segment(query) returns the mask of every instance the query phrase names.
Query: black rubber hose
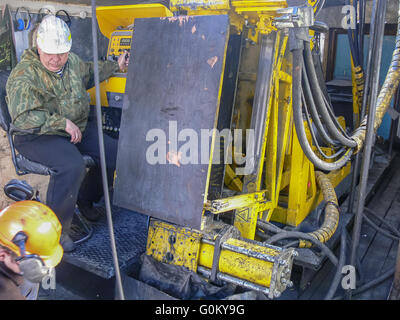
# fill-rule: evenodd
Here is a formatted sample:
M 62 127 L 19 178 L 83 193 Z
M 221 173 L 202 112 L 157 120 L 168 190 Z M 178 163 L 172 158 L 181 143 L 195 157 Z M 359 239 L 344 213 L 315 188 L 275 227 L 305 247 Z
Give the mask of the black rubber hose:
M 326 96 L 323 92 L 327 90 L 326 86 L 324 82 L 320 82 L 318 78 L 313 56 L 310 49 L 307 45 L 305 52 L 306 58 L 305 62 L 306 66 L 306 70 L 311 70 L 311 75 L 317 77 L 312 79 L 314 84 L 318 85 L 318 88 L 323 91 L 313 91 L 319 101 L 323 104 L 316 104 L 321 115 L 323 119 L 327 125 L 328 132 L 331 128 L 336 135 L 344 140 L 340 142 L 344 145 L 347 145 L 343 141 L 349 141 L 353 144 L 352 140 L 342 127 L 336 117 L 334 113 L 333 108 Z M 309 75 L 309 73 L 306 74 Z
M 400 237 L 400 231 L 398 230 L 389 223 L 383 218 L 375 214 L 374 211 L 367 207 L 364 207 L 364 215 L 365 213 L 369 215 L 370 215 L 379 220 L 392 232 L 397 236 Z
M 336 146 L 339 144 L 333 140 L 328 134 L 323 126 L 317 110 L 315 104 L 308 78 L 306 75 L 306 70 L 304 65 L 303 63 L 302 70 L 303 75 L 302 78 L 302 86 L 305 99 L 308 107 L 309 107 L 312 120 L 316 127 L 323 141 L 328 145 Z
M 382 282 L 394 275 L 395 271 L 395 269 L 393 268 L 385 272 L 375 279 L 368 282 L 364 284 L 360 287 L 352 291 L 352 296 L 354 296 L 362 293 L 378 285 Z M 336 300 L 340 300 L 345 298 L 343 296 L 339 296 L 332 299 Z
M 264 221 L 259 219 L 257 222 L 257 227 L 258 227 L 266 231 L 274 233 L 279 233 L 284 231 L 286 231 L 278 227 L 267 221 Z
M 319 153 L 323 158 L 328 159 L 332 159 L 336 158 L 345 152 L 345 148 L 343 147 L 338 151 L 334 154 L 330 156 L 326 155 L 323 151 L 320 146 L 317 138 L 314 131 L 309 114 L 307 105 L 305 101 L 304 94 L 302 94 L 302 99 L 305 111 L 305 114 L 307 122 L 314 145 L 317 149 Z
M 364 284 L 360 287 L 356 289 L 352 292 L 352 295 L 357 295 L 370 289 L 374 287 L 387 279 L 393 275 L 395 271 L 394 268 L 387 271 L 381 275 L 377 278 Z
M 356 28 L 354 31 L 352 28 L 348 28 L 347 31 L 350 48 L 350 49 L 354 64 L 354 66 L 358 66 L 360 65 L 359 58 L 358 35 L 358 30 L 356 22 L 357 22 L 357 2 L 356 0 L 354 4 L 351 4 L 349 0 L 346 0 L 346 5 L 351 6 L 349 5 L 353 6 L 355 14 L 354 21 L 355 19 Z
M 312 57 L 313 59 L 314 67 L 316 71 L 318 81 L 322 84 L 322 88 L 324 96 L 331 104 L 331 100 L 328 91 L 328 89 L 325 83 L 325 78 L 322 67 L 320 49 L 316 46 L 314 46 L 312 50 Z
M 326 109 L 330 115 L 332 120 L 336 126 L 337 128 L 345 138 L 350 139 L 351 139 L 350 137 L 343 128 L 340 124 L 336 118 L 333 108 L 330 103 L 326 98 L 324 95 L 323 98 L 325 103 Z
M 363 221 L 367 222 L 369 225 L 379 233 L 393 240 L 398 241 L 400 240 L 400 238 L 397 236 L 393 235 L 389 232 L 383 229 L 378 226 L 369 218 L 364 213 L 363 217 Z
M 306 240 L 311 242 L 323 252 L 332 263 L 334 266 L 338 266 L 338 260 L 336 256 L 334 254 L 326 245 L 322 243 L 314 237 L 308 234 L 302 232 L 292 231 L 285 231 L 277 234 L 271 237 L 267 240 L 266 239 L 265 243 L 270 244 L 276 243 L 278 241 L 286 239 L 294 239 L 292 238 Z
M 344 166 L 351 158 L 353 152 L 350 148 L 340 159 L 335 162 L 326 162 L 322 160 L 317 156 L 316 156 L 309 143 L 305 131 L 302 112 L 301 91 L 301 83 L 303 59 L 303 49 L 292 49 L 293 59 L 293 65 L 292 84 L 293 88 L 292 93 L 292 98 L 293 118 L 298 139 L 303 151 L 309 160 L 319 169 L 325 171 L 332 171 L 337 170 Z
M 304 52 L 305 64 L 306 69 L 308 78 L 310 82 L 311 87 L 313 88 L 314 98 L 318 110 L 326 126 L 328 131 L 333 138 L 337 140 L 343 145 L 348 147 L 353 148 L 357 147 L 357 143 L 353 139 L 349 139 L 342 134 L 338 129 L 328 110 L 327 109 L 326 105 L 321 88 L 318 81 L 312 58 L 311 50 L 308 44 L 309 43 L 305 43 L 305 48 Z
M 356 46 L 353 39 L 354 34 L 350 28 L 347 31 L 348 38 L 349 42 L 350 50 L 352 58 L 353 58 L 354 66 L 358 66 L 359 64 L 359 60 L 358 56 L 359 56 L 357 49 L 356 51 Z

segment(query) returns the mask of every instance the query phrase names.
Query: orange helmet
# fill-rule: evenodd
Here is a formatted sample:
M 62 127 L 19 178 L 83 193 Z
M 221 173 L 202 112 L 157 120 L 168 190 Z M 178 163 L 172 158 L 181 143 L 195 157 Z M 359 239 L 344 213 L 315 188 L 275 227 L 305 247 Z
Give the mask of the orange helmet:
M 13 242 L 14 237 L 22 232 L 27 237 L 25 245 L 26 254 L 33 254 L 37 255 L 42 259 L 46 266 L 51 268 L 56 266 L 60 261 L 63 255 L 63 250 L 59 242 L 62 228 L 58 219 L 52 210 L 47 206 L 39 202 L 30 200 L 26 200 L 13 203 L 0 212 L 0 245 L 7 247 L 19 256 L 20 252 L 19 246 Z

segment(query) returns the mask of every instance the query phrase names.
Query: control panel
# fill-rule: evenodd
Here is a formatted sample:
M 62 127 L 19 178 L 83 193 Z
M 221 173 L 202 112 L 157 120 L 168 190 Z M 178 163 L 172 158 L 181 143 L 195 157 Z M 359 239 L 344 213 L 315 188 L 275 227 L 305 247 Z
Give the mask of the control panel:
M 111 107 L 102 107 L 102 124 L 103 132 L 115 139 L 118 139 L 119 135 L 122 109 L 121 108 Z
M 132 39 L 133 30 L 117 30 L 112 33 L 110 39 L 107 54 L 107 59 L 112 60 L 118 60 L 118 57 L 126 51 L 130 52 Z
M 114 138 L 118 138 L 122 108 L 123 98 L 124 94 L 120 93 L 122 88 L 117 88 L 109 83 L 110 84 L 106 90 L 106 95 L 108 107 L 102 107 L 102 120 L 104 132 Z M 125 53 L 125 51 L 130 52 L 132 41 L 133 29 L 127 30 L 117 30 L 112 33 L 110 39 L 107 54 L 107 59 L 117 61 L 120 55 Z M 125 74 L 114 75 L 117 77 L 125 77 Z M 116 84 L 120 86 L 123 84 L 119 82 Z
M 100 83 L 102 112 L 102 125 L 104 133 L 118 140 L 119 134 L 121 117 L 123 102 L 126 79 L 126 69 L 125 72 L 121 72 L 117 73 L 106 81 L 101 84 Z M 122 30 L 117 30 L 112 33 L 109 41 L 107 53 L 107 60 L 113 60 L 117 61 L 120 55 L 125 53 L 125 51 L 130 52 L 132 41 L 133 29 L 120 29 Z M 94 105 L 95 97 L 95 92 L 93 87 L 89 93 L 91 97 L 91 104 Z

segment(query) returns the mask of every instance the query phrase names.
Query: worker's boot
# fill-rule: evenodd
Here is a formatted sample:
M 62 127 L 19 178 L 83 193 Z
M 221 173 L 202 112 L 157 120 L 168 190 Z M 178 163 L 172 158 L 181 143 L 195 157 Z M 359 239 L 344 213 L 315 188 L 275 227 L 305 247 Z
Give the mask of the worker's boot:
M 90 221 L 95 222 L 99 220 L 102 214 L 101 209 L 90 204 L 84 204 L 78 201 L 77 204 L 80 212 L 86 219 Z
M 66 252 L 67 253 L 73 251 L 74 249 L 75 251 L 76 245 L 67 233 L 68 232 L 62 232 L 60 239 L 60 243 L 63 248 L 64 252 Z

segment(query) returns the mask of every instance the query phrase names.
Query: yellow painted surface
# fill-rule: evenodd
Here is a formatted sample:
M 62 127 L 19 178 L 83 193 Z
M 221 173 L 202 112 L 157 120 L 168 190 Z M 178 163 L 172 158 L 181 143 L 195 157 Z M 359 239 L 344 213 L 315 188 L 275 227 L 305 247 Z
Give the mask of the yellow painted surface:
M 105 37 L 110 38 L 112 32 L 113 32 L 119 28 L 126 28 L 132 24 L 136 18 L 163 17 L 169 17 L 173 15 L 171 11 L 163 5 L 159 4 L 138 4 L 134 5 L 108 6 L 99 7 L 96 9 L 96 13 L 100 30 Z
M 227 250 L 221 250 L 219 264 L 219 271 L 223 273 L 261 285 L 266 287 L 270 286 L 271 277 L 272 273 L 273 263 L 265 261 Z M 214 247 L 213 245 L 202 243 L 200 247 L 199 258 L 199 265 L 211 269 L 213 261 Z M 233 245 L 263 253 L 273 256 L 279 255 L 279 252 L 274 250 L 263 247 L 235 239 L 230 239 L 226 242 Z

